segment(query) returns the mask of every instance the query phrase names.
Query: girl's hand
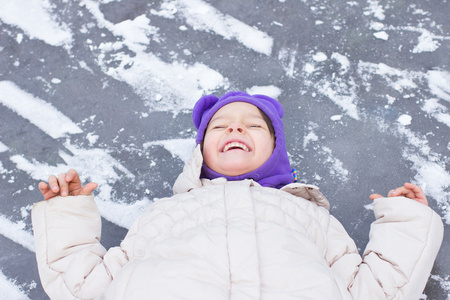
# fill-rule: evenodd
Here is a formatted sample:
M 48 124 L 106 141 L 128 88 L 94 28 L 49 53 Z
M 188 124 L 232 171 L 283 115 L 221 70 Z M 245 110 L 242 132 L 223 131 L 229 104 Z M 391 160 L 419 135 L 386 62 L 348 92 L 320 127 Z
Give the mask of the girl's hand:
M 98 186 L 96 183 L 88 183 L 84 186 L 82 186 L 78 173 L 74 169 L 70 169 L 67 173 L 63 173 L 58 176 L 52 175 L 48 178 L 48 185 L 44 182 L 40 182 L 38 186 L 40 191 L 43 195 L 45 200 L 48 200 L 56 196 L 60 196 L 64 197 L 69 195 L 73 196 L 82 195 L 90 195 L 94 189 Z
M 392 197 L 403 196 L 410 199 L 417 201 L 428 206 L 428 202 L 426 197 L 424 193 L 420 187 L 414 184 L 409 183 L 405 183 L 404 186 L 398 188 L 394 190 L 389 191 L 388 196 L 388 197 Z M 375 200 L 375 199 L 383 197 L 382 195 L 378 194 L 372 194 L 371 196 L 370 194 L 370 199 Z

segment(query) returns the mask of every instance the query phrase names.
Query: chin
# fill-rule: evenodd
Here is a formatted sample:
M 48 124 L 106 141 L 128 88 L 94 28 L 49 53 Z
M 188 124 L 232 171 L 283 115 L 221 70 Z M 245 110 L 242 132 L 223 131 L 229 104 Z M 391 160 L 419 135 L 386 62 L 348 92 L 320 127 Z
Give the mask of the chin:
M 230 170 L 230 166 L 226 166 L 228 167 L 227 170 L 223 170 L 222 172 L 218 172 L 226 176 L 237 176 L 248 173 L 254 170 L 255 169 L 247 168 L 242 168 L 242 165 L 240 165 Z

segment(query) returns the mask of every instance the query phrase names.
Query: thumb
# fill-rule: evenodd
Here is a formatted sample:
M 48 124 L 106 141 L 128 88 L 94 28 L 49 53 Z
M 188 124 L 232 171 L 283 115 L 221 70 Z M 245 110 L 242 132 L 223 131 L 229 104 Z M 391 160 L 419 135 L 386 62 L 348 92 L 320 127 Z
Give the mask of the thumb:
M 95 190 L 98 186 L 98 184 L 93 182 L 89 183 L 88 182 L 85 186 L 84 185 L 80 191 L 79 195 L 90 195 L 94 189 Z
M 372 200 L 374 200 L 379 198 L 383 198 L 383 196 L 379 194 L 372 194 L 368 197 Z

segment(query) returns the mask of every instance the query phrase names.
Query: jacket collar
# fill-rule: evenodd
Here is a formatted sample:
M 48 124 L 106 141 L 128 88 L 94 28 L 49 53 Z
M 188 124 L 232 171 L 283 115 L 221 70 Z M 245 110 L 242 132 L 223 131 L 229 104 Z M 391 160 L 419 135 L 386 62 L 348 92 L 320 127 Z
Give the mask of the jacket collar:
M 185 165 L 181 174 L 179 175 L 174 184 L 173 189 L 174 194 L 178 194 L 188 192 L 193 189 L 210 185 L 227 184 L 228 180 L 223 177 L 216 178 L 212 180 L 204 178 L 200 179 L 203 162 L 203 157 L 200 149 L 200 145 L 197 145 L 190 159 Z M 315 203 L 319 206 L 321 206 L 329 210 L 330 206 L 329 202 L 325 196 L 320 192 L 318 187 L 313 185 L 298 183 L 291 183 L 281 188 L 280 190 L 287 192 L 295 196 L 300 197 Z M 259 183 L 253 180 L 248 179 L 251 186 L 261 186 Z

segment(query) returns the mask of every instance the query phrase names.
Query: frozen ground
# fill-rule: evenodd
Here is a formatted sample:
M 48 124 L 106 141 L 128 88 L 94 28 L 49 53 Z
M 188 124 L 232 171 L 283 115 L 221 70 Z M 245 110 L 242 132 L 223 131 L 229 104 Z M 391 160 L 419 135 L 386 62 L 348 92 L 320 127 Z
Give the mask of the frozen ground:
M 85 179 L 98 182 L 97 201 L 103 216 L 103 244 L 107 247 L 119 244 L 133 220 L 153 199 L 171 195 L 171 186 L 192 149 L 195 130 L 191 121 L 191 107 L 202 94 L 241 90 L 272 95 L 284 105 L 288 147 L 293 167 L 298 168 L 300 181 L 317 184 L 332 203 L 331 212 L 339 218 L 363 251 L 373 217 L 368 195 L 373 192 L 384 193 L 408 180 L 420 184 L 428 194 L 430 204 L 442 217 L 446 225 L 444 242 L 422 299 L 450 299 L 450 25 L 448 0 L 431 1 L 375 0 L 350 1 L 334 0 L 226 0 L 100 1 L 0 0 L 0 299 L 45 299 L 35 264 L 30 218 L 32 204 L 42 199 L 36 184 L 47 177 L 75 167 Z

